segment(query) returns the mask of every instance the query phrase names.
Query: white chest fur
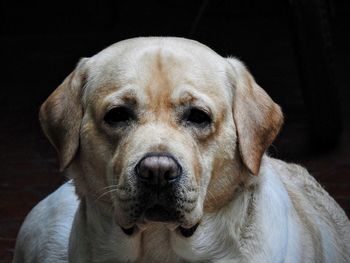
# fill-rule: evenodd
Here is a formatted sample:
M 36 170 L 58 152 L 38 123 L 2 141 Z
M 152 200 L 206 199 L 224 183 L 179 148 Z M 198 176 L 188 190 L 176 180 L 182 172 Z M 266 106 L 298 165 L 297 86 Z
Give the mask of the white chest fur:
M 271 172 L 261 173 L 259 186 L 255 189 L 253 197 L 251 191 L 243 191 L 237 194 L 232 202 L 215 213 L 205 214 L 193 236 L 186 238 L 160 224 L 149 225 L 146 229 L 130 237 L 124 234 L 120 227 L 115 224 L 110 215 L 104 215 L 92 200 L 85 202 L 81 202 L 75 217 L 69 239 L 69 228 L 55 224 L 49 225 L 43 232 L 34 219 L 28 218 L 18 240 L 23 240 L 23 258 L 30 258 L 42 253 L 31 247 L 33 243 L 25 242 L 27 236 L 36 228 L 40 228 L 40 236 L 36 235 L 36 239 L 44 241 L 49 233 L 60 233 L 55 236 L 65 244 L 60 250 L 53 250 L 50 243 L 43 243 L 43 247 L 48 246 L 49 255 L 43 254 L 43 258 L 51 257 L 55 260 L 49 262 L 57 262 L 61 250 L 69 247 L 69 262 L 77 263 L 82 262 L 212 262 L 275 262 L 271 258 L 276 259 L 279 263 L 286 254 L 293 258 L 298 254 L 298 246 L 287 247 L 288 240 L 287 225 L 295 227 L 288 215 L 290 201 L 280 180 Z M 73 186 L 67 183 L 45 200 L 32 213 L 37 218 L 50 218 L 55 215 L 55 222 L 67 222 L 68 211 L 72 219 L 78 203 Z M 298 228 L 293 229 L 294 240 L 298 243 Z M 58 262 L 67 262 L 66 255 Z M 63 210 L 67 213 L 58 212 Z
M 194 262 L 240 262 L 241 258 L 239 241 L 242 229 L 246 220 L 246 212 L 251 200 L 251 194 L 248 192 L 238 194 L 237 198 L 226 207 L 222 208 L 219 212 L 205 215 L 193 236 L 187 238 L 183 236 L 175 231 L 171 231 L 162 224 L 156 223 L 149 225 L 144 231 L 140 231 L 130 237 L 124 234 L 120 227 L 114 224 L 110 217 L 104 217 L 97 208 L 88 204 L 85 208 L 81 206 L 74 223 L 73 230 L 70 242 L 70 258 L 72 262 L 85 262 L 80 255 L 84 255 L 93 260 L 90 262 Z M 88 243 L 81 242 L 88 239 Z

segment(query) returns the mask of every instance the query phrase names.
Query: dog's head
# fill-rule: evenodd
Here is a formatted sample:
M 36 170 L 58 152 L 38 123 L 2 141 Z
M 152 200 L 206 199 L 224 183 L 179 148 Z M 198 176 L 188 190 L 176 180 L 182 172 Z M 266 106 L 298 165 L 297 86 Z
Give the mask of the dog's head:
M 117 223 L 125 229 L 138 225 L 146 225 L 150 221 L 160 221 L 187 229 L 197 225 L 205 211 L 215 211 L 230 201 L 237 187 L 258 173 L 262 156 L 277 134 L 282 123 L 282 114 L 279 108 L 257 84 L 241 62 L 233 58 L 225 59 L 207 47 L 194 41 L 176 38 L 138 38 L 116 43 L 91 58 L 81 60 L 76 68 L 52 94 L 42 106 L 40 112 L 40 119 L 45 133 L 58 152 L 61 170 L 67 167 L 74 170 L 73 177 L 80 197 L 89 196 L 110 207 L 114 214 Z

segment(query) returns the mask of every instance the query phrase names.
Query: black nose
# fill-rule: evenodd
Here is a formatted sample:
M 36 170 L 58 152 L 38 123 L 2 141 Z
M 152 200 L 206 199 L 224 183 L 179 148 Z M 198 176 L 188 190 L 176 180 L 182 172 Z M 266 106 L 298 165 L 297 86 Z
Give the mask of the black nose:
M 169 155 L 156 154 L 148 155 L 141 160 L 136 167 L 136 172 L 140 179 L 144 182 L 155 185 L 156 184 L 163 184 L 174 181 L 178 177 L 180 176 L 181 172 L 181 167 L 174 158 Z

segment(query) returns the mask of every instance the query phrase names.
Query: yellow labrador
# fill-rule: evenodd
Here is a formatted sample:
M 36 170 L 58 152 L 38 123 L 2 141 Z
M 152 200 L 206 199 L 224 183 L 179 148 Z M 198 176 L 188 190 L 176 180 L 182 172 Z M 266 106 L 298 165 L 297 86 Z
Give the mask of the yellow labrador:
M 66 171 L 71 180 L 36 206 L 27 217 L 19 233 L 14 262 L 251 262 L 255 263 L 274 262 L 350 262 L 350 223 L 343 210 L 302 167 L 267 157 L 265 152 L 278 133 L 283 119 L 280 109 L 256 82 L 241 62 L 233 58 L 224 58 L 200 43 L 180 38 L 136 38 L 114 44 L 91 58 L 82 59 L 76 68 L 52 94 L 41 107 L 40 118 L 44 132 L 57 150 L 61 169 Z

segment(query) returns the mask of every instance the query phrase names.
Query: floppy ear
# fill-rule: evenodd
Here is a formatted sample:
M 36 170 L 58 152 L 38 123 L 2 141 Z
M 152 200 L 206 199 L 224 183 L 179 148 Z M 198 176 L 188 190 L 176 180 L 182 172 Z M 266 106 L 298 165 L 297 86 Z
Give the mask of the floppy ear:
M 86 59 L 81 59 L 76 68 L 50 96 L 41 106 L 39 114 L 39 119 L 43 130 L 48 139 L 58 152 L 60 171 L 64 170 L 70 163 L 73 159 L 79 147 L 79 136 L 82 114 L 81 95 L 85 80 L 85 74 L 84 66 Z
M 255 81 L 253 77 L 239 60 L 232 58 L 228 58 L 229 63 L 232 65 L 234 73 L 234 86 L 233 103 L 233 116 L 237 131 L 239 151 L 244 164 L 253 175 L 258 175 L 260 167 L 261 160 L 264 153 L 276 137 L 283 123 L 283 115 L 281 109 Z

